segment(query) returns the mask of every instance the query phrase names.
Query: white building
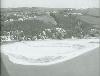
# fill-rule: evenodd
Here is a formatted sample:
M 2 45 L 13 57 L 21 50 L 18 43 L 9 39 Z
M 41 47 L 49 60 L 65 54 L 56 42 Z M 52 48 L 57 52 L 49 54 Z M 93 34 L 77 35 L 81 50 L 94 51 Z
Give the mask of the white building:
M 11 22 L 15 20 L 11 19 L 8 21 L 12 21 Z
M 23 21 L 24 19 L 23 18 L 19 18 L 18 21 Z

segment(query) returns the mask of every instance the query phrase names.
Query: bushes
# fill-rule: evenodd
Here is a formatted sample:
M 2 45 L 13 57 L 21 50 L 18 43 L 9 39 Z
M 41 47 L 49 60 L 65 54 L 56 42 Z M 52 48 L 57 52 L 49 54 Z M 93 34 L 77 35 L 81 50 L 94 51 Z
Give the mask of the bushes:
M 91 28 L 94 29 L 91 25 L 92 24 L 90 24 L 83 22 L 82 21 L 77 19 L 77 15 L 70 14 L 67 12 L 62 12 L 65 10 L 58 10 L 58 12 L 54 13 L 53 13 L 50 11 L 49 10 L 50 15 L 45 15 L 47 14 L 40 16 L 42 15 L 38 16 L 39 19 L 34 18 L 30 19 L 28 19 L 21 21 L 17 21 L 19 20 L 8 22 L 10 21 L 6 22 L 4 21 L 8 19 L 7 18 L 5 14 L 4 17 L 2 13 L 1 29 L 2 27 L 1 31 L 2 30 L 0 34 L 2 35 L 0 36 L 7 36 L 8 31 L 9 32 L 11 37 L 12 37 L 16 40 L 29 40 L 46 39 L 63 39 L 75 37 L 76 38 L 83 38 L 87 36 L 88 36 L 92 37 L 97 36 L 95 37 L 100 36 L 100 30 L 95 29 L 95 31 L 91 31 Z M 28 10 L 29 13 L 25 14 L 21 9 L 19 14 L 21 15 L 20 13 L 23 13 L 22 17 L 27 16 L 27 14 L 32 17 L 35 16 L 37 16 L 38 13 L 43 14 L 43 12 L 41 12 L 41 10 L 38 12 L 34 12 L 34 13 Z M 12 18 L 15 19 L 18 18 L 12 15 L 10 15 L 9 17 L 11 20 Z M 10 11 L 9 13 L 14 13 Z M 19 32 L 14 32 L 17 31 Z M 6 34 L 5 32 L 6 30 Z M 60 12 L 62 13 L 59 13 Z M 22 31 L 24 32 L 21 32 Z

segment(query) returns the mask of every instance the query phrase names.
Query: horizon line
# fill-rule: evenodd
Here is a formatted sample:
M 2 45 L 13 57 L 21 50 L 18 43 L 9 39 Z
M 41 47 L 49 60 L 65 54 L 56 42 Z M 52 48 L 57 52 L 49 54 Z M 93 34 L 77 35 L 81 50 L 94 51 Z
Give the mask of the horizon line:
M 100 8 L 100 7 L 82 7 L 78 8 L 74 7 L 40 7 L 34 6 L 30 6 L 26 7 L 24 6 L 22 7 L 0 7 L 3 8 L 53 8 L 51 9 L 56 8 L 54 9 L 58 8 L 57 9 L 63 8 L 61 9 L 65 8 L 69 8 L 78 9 L 82 9 L 95 8 Z

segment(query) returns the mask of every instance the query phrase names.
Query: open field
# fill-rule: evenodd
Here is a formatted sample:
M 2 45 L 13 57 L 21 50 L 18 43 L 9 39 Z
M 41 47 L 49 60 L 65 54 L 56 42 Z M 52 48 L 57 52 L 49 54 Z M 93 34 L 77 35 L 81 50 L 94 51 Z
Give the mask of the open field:
M 80 55 L 92 50 L 93 49 L 97 48 L 98 46 L 99 48 L 99 39 L 66 39 L 68 40 L 64 39 L 66 40 L 47 40 L 43 41 L 45 40 L 39 41 L 27 41 L 17 42 L 12 44 L 4 45 L 1 46 L 1 53 L 3 53 L 8 56 L 9 60 L 14 63 L 16 64 L 29 65 L 49 65 L 58 63 L 64 61 L 69 60 Z

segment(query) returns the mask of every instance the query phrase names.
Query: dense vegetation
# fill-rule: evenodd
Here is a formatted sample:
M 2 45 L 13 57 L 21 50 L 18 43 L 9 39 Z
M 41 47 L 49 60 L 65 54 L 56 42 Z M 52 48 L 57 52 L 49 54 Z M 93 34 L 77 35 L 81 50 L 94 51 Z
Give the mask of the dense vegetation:
M 100 35 L 100 29 L 96 28 L 94 24 L 88 23 L 83 21 L 78 18 L 81 16 L 76 13 L 81 13 L 83 17 L 87 12 L 86 8 L 85 10 L 65 9 L 49 9 L 27 8 L 17 8 L 15 9 L 2 9 L 1 16 L 1 37 L 3 40 L 2 36 L 10 36 L 10 39 L 13 40 L 28 40 L 45 39 L 58 39 L 75 38 L 82 38 L 95 37 L 99 37 Z M 100 25 L 99 23 L 98 27 Z M 77 14 L 72 14 L 75 13 Z

